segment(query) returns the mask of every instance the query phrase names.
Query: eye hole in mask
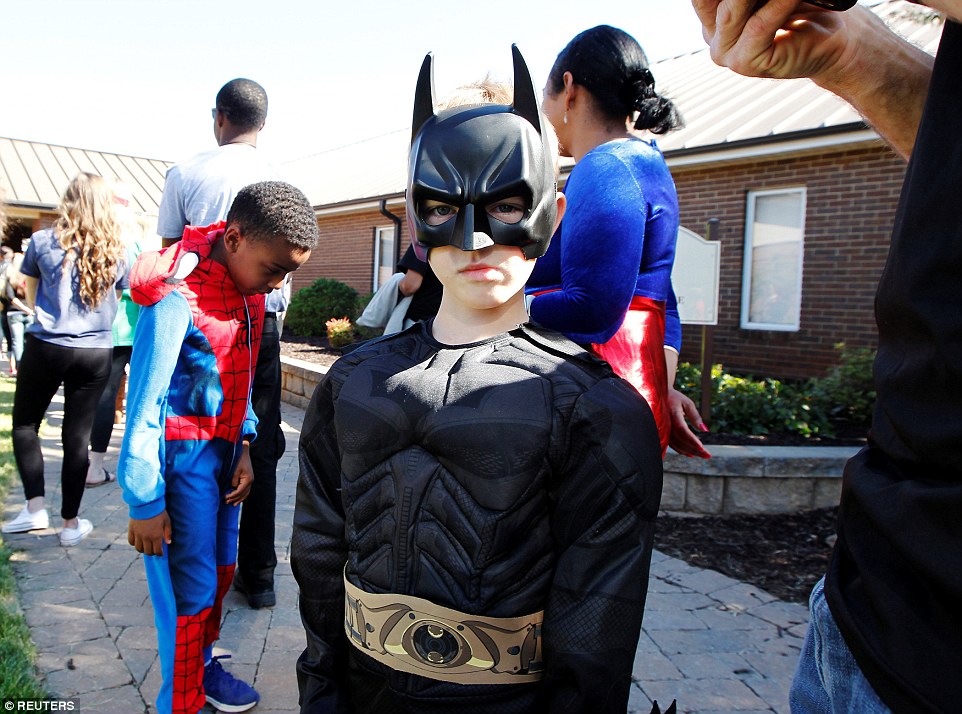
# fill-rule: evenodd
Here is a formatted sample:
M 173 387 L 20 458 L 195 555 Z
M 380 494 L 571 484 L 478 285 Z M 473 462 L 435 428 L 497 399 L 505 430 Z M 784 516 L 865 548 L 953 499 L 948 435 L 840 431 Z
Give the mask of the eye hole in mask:
M 505 224 L 512 225 L 521 221 L 528 209 L 525 200 L 519 196 L 513 196 L 493 202 L 485 207 L 486 213 L 492 218 Z M 429 226 L 436 226 L 441 225 L 455 218 L 458 212 L 458 207 L 442 202 L 428 199 L 423 201 L 420 212 L 423 221 Z

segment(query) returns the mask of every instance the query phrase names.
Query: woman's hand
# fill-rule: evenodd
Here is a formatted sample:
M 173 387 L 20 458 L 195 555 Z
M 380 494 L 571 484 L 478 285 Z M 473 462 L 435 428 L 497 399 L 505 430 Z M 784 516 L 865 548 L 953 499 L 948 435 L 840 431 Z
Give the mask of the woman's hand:
M 704 433 L 709 430 L 704 424 L 693 400 L 672 387 L 668 389 L 668 402 L 671 419 L 671 431 L 669 439 L 669 446 L 679 454 L 690 457 L 711 458 L 710 454 L 704 447 L 702 443 L 689 426 L 689 421 Z

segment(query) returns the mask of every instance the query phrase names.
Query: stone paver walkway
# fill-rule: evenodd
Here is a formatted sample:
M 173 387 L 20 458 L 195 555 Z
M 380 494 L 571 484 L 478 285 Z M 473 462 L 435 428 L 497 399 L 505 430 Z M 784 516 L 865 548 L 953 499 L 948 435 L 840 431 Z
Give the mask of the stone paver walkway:
M 59 480 L 61 403 L 54 401 L 42 431 L 48 500 L 52 529 L 4 537 L 11 549 L 23 610 L 38 651 L 38 664 L 48 690 L 57 698 L 73 700 L 77 712 L 104 714 L 151 712 L 160 681 L 152 613 L 140 557 L 126 542 L 127 511 L 116 483 L 86 491 L 81 511 L 96 527 L 91 536 L 76 548 L 61 548 L 58 541 L 60 493 Z M 788 712 L 787 693 L 808 617 L 805 607 L 780 601 L 757 588 L 655 552 L 645 622 L 636 657 L 630 711 L 648 713 L 655 698 L 663 707 L 676 698 L 679 711 L 703 714 Z M 278 467 L 276 608 L 251 611 L 243 598 L 231 590 L 225 601 L 225 617 L 216 654 L 230 654 L 229 670 L 253 683 L 263 698 L 253 712 L 297 712 L 297 695 L 294 662 L 305 643 L 297 609 L 297 587 L 290 570 L 289 547 L 297 472 L 296 445 L 304 412 L 285 404 L 283 426 L 289 446 Z M 2 519 L 12 518 L 22 506 L 22 490 L 15 484 L 4 505 Z M 115 429 L 106 464 L 112 471 L 122 433 Z

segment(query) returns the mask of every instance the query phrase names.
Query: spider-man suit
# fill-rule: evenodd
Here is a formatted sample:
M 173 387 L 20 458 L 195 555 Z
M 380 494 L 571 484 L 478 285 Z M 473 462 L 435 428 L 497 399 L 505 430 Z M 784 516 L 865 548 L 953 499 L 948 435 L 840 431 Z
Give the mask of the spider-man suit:
M 156 705 L 160 712 L 198 712 L 206 702 L 202 684 L 205 661 L 219 632 L 221 603 L 234 575 L 239 508 L 224 502 L 242 440 L 254 438 L 256 421 L 249 403 L 250 384 L 261 333 L 264 296 L 242 296 L 225 266 L 210 259 L 211 247 L 226 227 L 223 222 L 204 228 L 187 227 L 182 241 L 162 251 L 142 254 L 131 271 L 131 295 L 142 307 L 134 339 L 127 407 L 127 424 L 117 473 L 132 519 L 147 519 L 168 511 L 173 536 L 163 555 L 143 557 L 155 616 L 163 681 Z M 186 254 L 194 253 L 200 261 L 186 276 L 181 276 L 196 259 Z

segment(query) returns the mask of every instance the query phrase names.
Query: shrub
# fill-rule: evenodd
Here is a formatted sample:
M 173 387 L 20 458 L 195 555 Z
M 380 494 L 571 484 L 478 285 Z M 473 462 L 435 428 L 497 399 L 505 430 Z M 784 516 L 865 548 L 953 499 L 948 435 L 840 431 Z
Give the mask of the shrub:
M 733 434 L 760 435 L 776 433 L 806 436 L 834 436 L 840 427 L 861 427 L 869 425 L 876 395 L 873 384 L 872 369 L 875 353 L 869 348 L 848 348 L 842 343 L 836 345 L 840 362 L 824 377 L 797 383 L 789 383 L 770 378 L 758 380 L 724 373 L 721 365 L 712 365 L 712 407 L 711 420 L 714 430 Z M 700 405 L 701 396 L 701 369 L 689 363 L 679 363 L 675 386 Z
M 750 377 L 739 377 L 723 373 L 715 382 L 717 387 L 712 406 L 712 422 L 718 430 L 738 434 L 767 434 L 772 432 L 795 434 L 803 436 L 829 435 L 832 430 L 825 414 L 812 409 L 812 400 L 808 389 L 770 378 L 755 381 Z
M 285 328 L 300 336 L 322 336 L 326 334 L 326 321 L 346 316 L 354 317 L 358 299 L 357 291 L 342 282 L 324 278 L 320 278 L 310 285 L 298 291 L 293 297 L 285 318 Z
M 345 318 L 334 318 L 326 321 L 326 332 L 330 346 L 336 350 L 354 341 L 354 329 L 350 319 Z
M 771 378 L 757 379 L 724 373 L 720 364 L 712 368 L 712 404 L 711 419 L 713 430 L 732 434 L 759 435 L 774 433 L 796 434 L 807 437 L 820 435 L 829 436 L 833 433 L 827 414 L 813 407 L 810 382 L 795 385 Z M 701 369 L 688 363 L 680 363 L 676 378 L 676 387 L 700 405 Z
M 815 406 L 826 413 L 833 419 L 859 426 L 867 426 L 870 422 L 876 396 L 873 379 L 873 365 L 876 351 L 868 348 L 849 348 L 843 343 L 839 343 L 834 346 L 840 355 L 838 364 L 823 378 L 814 381 L 813 400 Z

